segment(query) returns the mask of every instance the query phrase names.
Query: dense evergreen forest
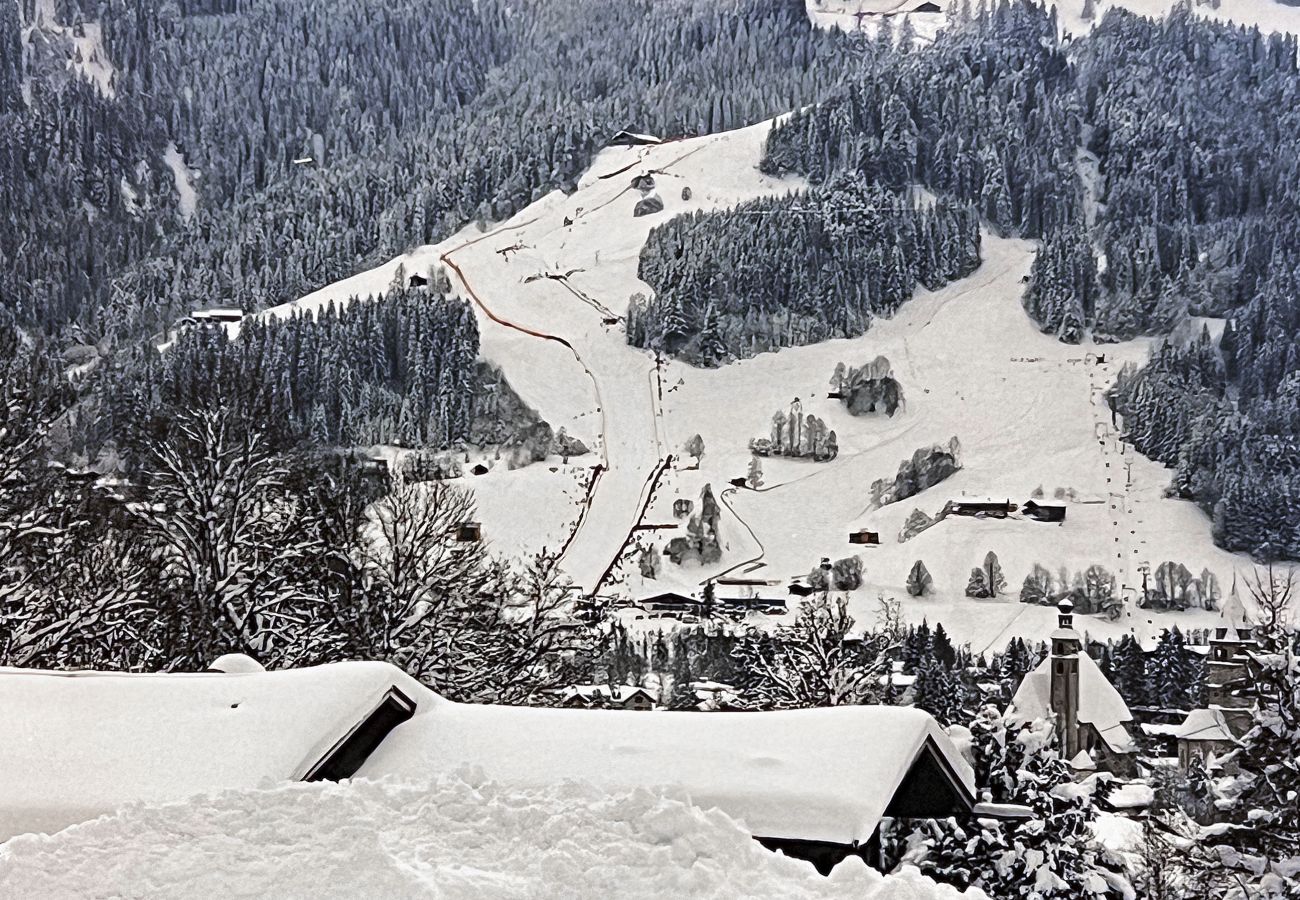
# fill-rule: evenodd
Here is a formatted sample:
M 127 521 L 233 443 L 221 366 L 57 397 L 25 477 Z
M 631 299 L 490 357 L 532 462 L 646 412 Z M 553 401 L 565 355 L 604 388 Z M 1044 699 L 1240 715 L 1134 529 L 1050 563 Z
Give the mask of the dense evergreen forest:
M 436 240 L 474 219 L 501 219 L 546 191 L 572 183 L 605 140 L 620 128 L 682 136 L 741 126 L 809 102 L 826 93 L 848 67 L 847 40 L 809 28 L 800 3 L 749 1 L 727 10 L 714 3 L 66 1 L 60 4 L 59 26 L 96 20 L 114 71 L 111 99 L 80 79 L 28 79 L 40 58 L 67 52 L 50 23 L 38 24 L 29 2 L 20 23 L 12 3 L 0 13 L 0 207 L 11 225 L 0 234 L 1 291 L 23 320 L 55 334 L 73 324 L 82 340 L 101 341 L 158 332 L 192 306 L 218 303 L 255 309 L 294 297 L 415 244 Z M 173 141 L 194 173 L 198 208 L 186 219 L 178 208 L 172 173 L 160 160 Z
M 164 354 L 147 345 L 117 355 L 100 378 L 95 404 L 79 413 L 96 439 L 88 441 L 88 449 L 116 438 L 120 445 L 134 446 L 150 433 L 150 423 L 177 410 L 201 408 L 218 399 L 239 409 L 248 420 L 265 422 L 279 446 L 366 446 L 376 444 L 443 447 L 456 443 L 500 444 L 538 420 L 499 377 L 478 360 L 478 326 L 470 305 L 463 300 L 418 289 L 393 288 L 387 295 L 338 310 L 332 304 L 319 314 L 301 313 L 285 319 L 247 319 L 234 339 L 222 327 L 184 327 Z
M 656 290 L 652 299 L 631 305 L 627 324 L 628 342 L 710 365 L 780 347 L 858 335 L 866 331 L 874 315 L 891 315 L 910 295 L 918 282 L 932 289 L 970 273 L 979 263 L 979 218 L 973 207 L 940 202 L 928 207 L 850 174 L 807 192 L 754 200 L 729 210 L 680 216 L 652 230 L 641 256 L 639 276 Z
M 1300 243 L 1300 81 L 1296 38 L 1200 19 L 1184 8 L 1157 22 L 1114 9 L 1086 36 L 1062 43 L 1053 13 L 1028 3 L 1003 1 L 955 24 L 924 50 L 888 33 L 861 46 L 857 66 L 830 98 L 787 117 L 768 137 L 763 167 L 770 175 L 799 174 L 814 185 L 806 198 L 764 201 L 768 208 L 800 213 L 853 178 L 867 191 L 909 191 L 919 184 L 938 195 L 964 243 L 951 244 L 940 227 L 939 253 L 901 241 L 902 255 L 882 267 L 890 277 L 896 261 L 929 286 L 967 271 L 970 226 L 962 211 L 968 204 L 992 230 L 1041 242 L 1023 305 L 1043 330 L 1070 342 L 1180 333 L 1143 370 L 1125 373 L 1114 393 L 1129 439 L 1144 453 L 1175 468 L 1174 489 L 1210 512 L 1219 544 L 1267 559 L 1300 557 L 1300 353 L 1294 339 L 1300 320 Z M 656 229 L 642 256 L 642 275 L 660 294 L 634 309 L 628 338 L 708 365 L 773 347 L 862 332 L 869 323 L 864 311 L 889 313 L 909 292 L 880 291 L 863 273 L 883 274 L 856 252 L 836 252 L 826 229 L 812 227 L 807 216 L 748 216 L 743 208 L 684 218 Z M 1227 319 L 1221 341 L 1199 333 L 1198 315 Z M 766 266 L 769 260 L 785 260 L 779 274 Z

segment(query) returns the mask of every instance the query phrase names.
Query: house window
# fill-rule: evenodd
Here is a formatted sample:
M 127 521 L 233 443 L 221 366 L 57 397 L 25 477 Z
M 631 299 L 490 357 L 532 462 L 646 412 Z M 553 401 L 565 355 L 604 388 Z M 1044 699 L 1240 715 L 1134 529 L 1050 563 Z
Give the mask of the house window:
M 1064 666 L 1062 662 L 1059 661 L 1055 663 L 1055 670 L 1057 674 L 1062 674 L 1064 671 Z

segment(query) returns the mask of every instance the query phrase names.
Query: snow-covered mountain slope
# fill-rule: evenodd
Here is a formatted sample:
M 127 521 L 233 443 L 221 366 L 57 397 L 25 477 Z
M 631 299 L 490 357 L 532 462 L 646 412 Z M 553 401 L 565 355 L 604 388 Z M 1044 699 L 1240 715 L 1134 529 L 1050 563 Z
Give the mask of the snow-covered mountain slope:
M 941 620 L 953 635 L 983 650 L 1016 636 L 1041 637 L 1054 627 L 1055 610 L 1018 603 L 1019 586 L 1035 562 L 1072 574 L 1096 562 L 1115 573 L 1128 600 L 1119 621 L 1084 620 L 1093 635 L 1150 634 L 1172 623 L 1199 627 L 1214 621 L 1214 612 L 1153 614 L 1132 605 L 1144 568 L 1171 559 L 1198 573 L 1208 567 L 1225 584 L 1250 562 L 1213 547 L 1207 518 L 1190 503 L 1163 497 L 1169 474 L 1120 443 L 1102 395 L 1124 361 L 1144 359 L 1147 341 L 1097 347 L 1064 345 L 1036 330 L 1019 303 L 1033 254 L 1031 244 L 985 236 L 984 263 L 972 276 L 933 293 L 921 291 L 892 320 L 878 321 L 864 337 L 784 350 L 708 371 L 668 360 L 657 375 L 653 355 L 628 346 L 616 320 L 632 294 L 649 290 L 636 276 L 639 251 L 651 226 L 675 214 L 797 188 L 799 183 L 768 178 L 757 170 L 767 123 L 738 131 L 655 146 L 603 150 L 572 196 L 554 192 L 485 234 L 466 232 L 329 287 L 271 313 L 380 292 L 398 271 L 420 272 L 444 259 L 479 306 L 484 355 L 502 367 L 513 386 L 550 421 L 589 442 L 602 466 L 587 509 L 555 504 L 556 491 L 543 491 L 546 474 L 496 473 L 468 480 L 480 498 L 486 532 L 497 550 L 562 544 L 575 519 L 579 527 L 561 563 L 581 587 L 595 588 L 636 524 L 671 524 L 673 499 L 696 499 L 707 482 L 724 500 L 722 561 L 706 568 L 668 564 L 658 580 L 643 581 L 630 554 L 623 557 L 612 590 L 634 598 L 669 589 L 698 592 L 702 580 L 728 570 L 781 584 L 829 558 L 861 551 L 868 582 L 850 601 L 860 621 L 870 621 L 879 594 L 903 598 L 909 618 Z M 727 488 L 729 481 L 747 474 L 749 438 L 767 434 L 773 413 L 797 398 L 839 434 L 840 456 L 829 464 L 765 458 L 763 491 Z M 950 517 L 904 544 L 895 538 L 914 507 L 935 515 L 949 499 L 991 495 L 1024 503 L 1040 485 L 1049 499 L 1057 488 L 1074 492 L 1065 524 Z M 853 417 L 826 392 L 836 362 L 859 367 L 883 353 L 905 390 L 906 408 L 893 417 Z M 964 471 L 910 500 L 869 511 L 869 486 L 877 478 L 891 478 L 914 450 L 955 436 L 963 448 Z M 1004 598 L 979 602 L 963 596 L 968 573 L 990 549 L 999 554 L 1009 584 Z M 666 209 L 635 219 L 632 177 L 652 173 Z M 924 599 L 906 598 L 904 581 L 914 560 L 923 559 L 936 580 L 936 594 Z M 694 433 L 702 434 L 707 449 L 698 471 L 681 448 Z M 880 547 L 853 547 L 846 538 L 857 527 L 880 532 Z M 648 488 L 668 454 L 677 456 L 643 517 Z M 680 528 L 638 533 L 641 542 L 666 543 Z
M 942 12 L 914 11 L 923 5 L 921 0 L 805 0 L 810 20 L 822 27 L 874 32 L 881 22 L 888 21 L 896 29 L 906 20 L 920 39 L 929 39 L 944 23 L 948 13 L 957 9 L 962 0 L 931 0 Z M 1265 32 L 1284 31 L 1300 34 L 1300 8 L 1274 0 L 1219 0 L 1212 2 L 1193 1 L 1196 14 L 1259 28 Z M 1140 15 L 1155 17 L 1165 16 L 1176 4 L 1176 0 L 1094 0 L 1092 17 L 1083 17 L 1090 0 L 1061 0 L 1050 4 L 1056 8 L 1062 30 L 1077 35 L 1088 30 L 1111 8 L 1125 9 Z M 969 5 L 973 10 L 979 4 L 971 1 Z

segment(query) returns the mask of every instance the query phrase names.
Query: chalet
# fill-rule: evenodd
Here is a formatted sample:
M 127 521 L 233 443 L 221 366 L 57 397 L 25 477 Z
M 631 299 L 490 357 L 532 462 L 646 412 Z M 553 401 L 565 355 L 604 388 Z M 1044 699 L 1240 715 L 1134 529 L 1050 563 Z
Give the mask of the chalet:
M 412 288 L 428 286 L 428 279 L 425 275 L 417 274 L 409 275 L 408 282 L 408 287 Z
M 256 787 L 265 782 L 336 780 L 353 776 L 398 724 L 410 718 L 432 693 L 396 668 L 385 663 L 349 662 L 311 668 L 268 672 L 250 658 L 232 654 L 216 662 L 220 669 L 202 673 L 134 673 L 0 669 L 0 707 L 16 726 L 0 744 L 0 772 L 22 772 L 22 779 L 6 779 L 0 804 L 0 841 L 26 831 L 52 832 L 109 813 L 131 802 L 171 803 L 201 792 Z
M 636 604 L 647 612 L 656 613 L 691 613 L 698 614 L 702 606 L 702 602 L 696 598 L 673 592 L 665 592 L 640 599 Z
M 763 846 L 812 862 L 823 873 L 851 855 L 879 866 L 881 819 L 1028 818 L 1027 808 L 978 803 L 972 769 L 934 718 L 915 708 L 869 706 L 766 712 L 665 712 L 637 717 L 607 710 L 492 706 L 449 702 L 387 663 L 349 662 L 268 673 L 251 660 L 227 657 L 224 672 L 141 674 L 0 669 L 0 705 L 19 730 L 0 745 L 0 770 L 24 775 L 6 782 L 0 810 L 0 839 L 31 831 L 52 832 L 138 802 L 176 802 L 196 794 L 289 782 L 346 778 L 420 780 L 455 775 L 471 765 L 493 781 L 542 788 L 579 780 L 611 794 L 673 785 L 704 809 L 715 807 L 746 825 Z M 645 693 L 633 687 L 627 696 L 642 704 Z
M 1082 650 L 1081 638 L 1073 627 L 1073 603 L 1067 599 L 1059 604 L 1058 628 L 1050 636 L 1051 652 L 1036 669 L 1026 674 L 1012 699 L 1007 718 L 1013 723 L 1026 723 L 1041 718 L 1054 717 L 1062 759 L 1083 763 L 1082 752 L 1096 768 L 1124 777 L 1136 775 L 1136 747 L 1125 726 L 1134 719 L 1124 701 L 1090 656 Z
M 674 501 L 673 506 L 673 515 L 680 518 L 687 516 L 692 512 L 693 506 L 693 500 L 681 498 Z
M 1017 510 L 1017 505 L 1009 500 L 992 500 L 960 499 L 949 501 L 946 507 L 946 512 L 953 515 L 987 518 L 1006 518 L 1008 514 Z
M 473 466 L 471 470 L 472 474 L 476 476 L 486 475 L 490 470 L 486 464 L 482 463 L 478 463 Z
M 744 488 L 748 486 L 748 481 L 746 477 L 730 478 L 730 485 L 737 488 Z
M 943 13 L 945 9 L 933 0 L 860 0 L 858 10 L 855 14 L 859 19 L 890 18 L 901 15 L 912 14 L 930 15 Z
M 624 130 L 616 132 L 607 142 L 607 146 L 635 146 L 656 145 L 662 143 L 662 139 L 656 136 L 647 134 L 641 134 Z
M 461 542 L 477 542 L 482 540 L 482 527 L 480 522 L 464 522 L 455 526 L 454 530 L 456 541 Z
M 1021 512 L 1026 516 L 1036 521 L 1053 523 L 1062 522 L 1066 519 L 1066 506 L 1062 504 L 1041 504 L 1031 499 L 1021 508 Z
M 241 322 L 245 315 L 244 311 L 240 308 L 212 308 L 192 311 L 187 318 L 190 323 L 201 325 L 214 325 L 237 324 Z
M 798 581 L 793 581 L 788 587 L 788 592 L 794 596 L 803 597 L 809 596 L 815 592 L 815 589 L 811 586 Z
M 551 709 L 460 704 L 437 698 L 394 732 L 359 772 L 359 777 L 428 778 L 474 766 L 490 779 L 525 786 L 547 786 L 574 780 L 591 783 L 600 790 L 619 793 L 661 785 L 674 785 L 704 809 L 715 807 L 744 823 L 762 846 L 811 862 L 824 874 L 850 855 L 880 867 L 880 825 L 883 818 L 924 819 L 955 817 L 1028 818 L 1027 808 L 978 803 L 972 769 L 931 715 L 911 707 L 863 706 L 764 712 L 663 711 L 641 716 L 582 709 Z
M 864 529 L 849 533 L 848 540 L 849 544 L 864 545 L 880 545 L 880 538 L 878 533 L 870 531 Z
M 654 710 L 657 705 L 655 698 L 645 689 L 629 685 L 581 684 L 561 689 L 558 693 L 558 702 L 561 707 L 579 709 L 613 709 L 643 711 Z

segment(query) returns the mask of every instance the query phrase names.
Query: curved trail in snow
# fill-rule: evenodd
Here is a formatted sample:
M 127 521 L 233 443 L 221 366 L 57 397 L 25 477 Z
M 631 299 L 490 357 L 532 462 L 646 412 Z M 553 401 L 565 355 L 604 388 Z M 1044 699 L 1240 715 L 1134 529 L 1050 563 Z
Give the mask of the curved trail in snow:
M 591 381 L 593 390 L 601 417 L 600 434 L 600 449 L 601 459 L 589 484 L 577 518 L 555 560 L 555 566 L 560 565 L 586 521 L 593 497 L 605 472 L 609 468 L 606 434 L 606 407 L 601 397 L 599 382 L 571 342 L 561 336 L 538 331 L 511 321 L 493 311 L 475 290 L 462 269 L 451 257 L 456 252 L 505 231 L 523 228 L 537 220 L 533 219 L 508 228 L 494 229 L 477 238 L 465 242 L 441 254 L 438 259 L 456 274 L 467 294 L 489 319 L 502 326 L 544 340 L 553 341 L 567 348 Z

